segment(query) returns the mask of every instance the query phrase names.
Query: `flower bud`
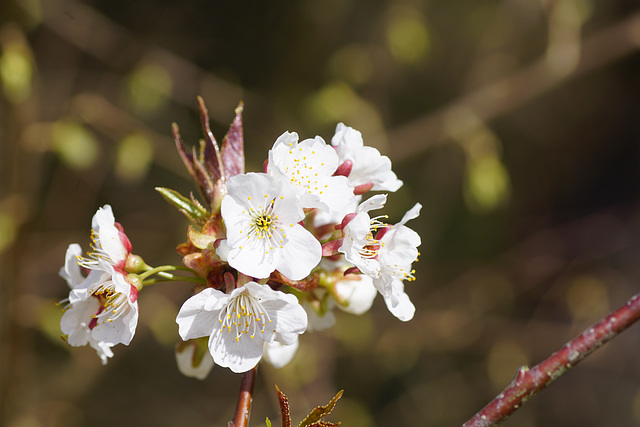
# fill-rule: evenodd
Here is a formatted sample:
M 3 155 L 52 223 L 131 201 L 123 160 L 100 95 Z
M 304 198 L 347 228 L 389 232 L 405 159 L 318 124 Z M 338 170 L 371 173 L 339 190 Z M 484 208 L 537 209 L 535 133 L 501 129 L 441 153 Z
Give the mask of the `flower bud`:
M 125 266 L 125 270 L 130 273 L 140 273 L 144 271 L 148 267 L 144 261 L 139 255 L 129 254 L 127 258 Z

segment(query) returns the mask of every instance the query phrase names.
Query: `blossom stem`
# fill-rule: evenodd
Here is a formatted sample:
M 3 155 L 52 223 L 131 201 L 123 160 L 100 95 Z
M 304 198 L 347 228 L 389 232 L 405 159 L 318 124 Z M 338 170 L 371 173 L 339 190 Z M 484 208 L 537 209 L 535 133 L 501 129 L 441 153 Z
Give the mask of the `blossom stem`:
M 640 318 L 640 293 L 630 298 L 627 303 L 584 331 L 581 335 L 568 342 L 559 350 L 539 364 L 531 368 L 524 366 L 519 369 L 513 381 L 497 396 L 463 425 L 463 427 L 475 427 L 495 425 L 505 420 L 524 403 L 595 350 L 616 336 Z
M 198 283 L 206 283 L 205 279 L 200 277 L 182 276 L 175 275 L 167 272 L 176 270 L 193 272 L 187 267 L 171 265 L 166 265 L 158 267 L 151 268 L 138 276 L 144 286 L 163 281 L 182 281 Z M 154 274 L 162 278 L 161 280 L 155 279 L 144 280 L 148 277 Z
M 248 371 L 242 374 L 240 389 L 235 415 L 233 420 L 227 425 L 230 427 L 247 427 L 249 422 L 253 391 L 257 372 L 257 365 Z

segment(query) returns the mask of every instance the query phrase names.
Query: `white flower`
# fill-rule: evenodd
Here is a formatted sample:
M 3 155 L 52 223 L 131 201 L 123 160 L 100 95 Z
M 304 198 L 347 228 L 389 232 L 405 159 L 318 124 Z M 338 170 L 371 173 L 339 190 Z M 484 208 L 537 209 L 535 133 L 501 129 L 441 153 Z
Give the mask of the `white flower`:
M 69 344 L 73 346 L 83 346 L 88 344 L 95 349 L 102 360 L 103 364 L 113 355 L 110 348 L 118 343 L 129 344 L 135 333 L 138 319 L 137 288 L 127 282 L 124 267 L 132 246 L 120 226 L 115 222 L 110 206 L 106 205 L 95 214 L 92 223 L 92 251 L 88 257 L 82 257 L 81 247 L 76 244 L 70 245 L 66 254 L 64 267 L 60 271 L 60 276 L 65 279 L 71 289 L 61 321 L 61 329 Z M 81 266 L 89 270 L 86 277 L 82 274 Z
M 422 205 L 418 203 L 407 212 L 399 223 L 390 228 L 385 229 L 386 233 L 379 239 L 380 247 L 377 253 L 377 258 L 380 265 L 380 276 L 373 279 L 373 284 L 383 297 L 388 308 L 396 317 L 403 321 L 407 321 L 414 317 L 415 307 L 405 293 L 403 280 L 413 281 L 415 279 L 411 265 L 417 259 L 419 254 L 417 248 L 421 242 L 420 236 L 414 231 L 405 226 L 406 222 L 418 216 Z
M 344 239 L 339 251 L 343 253 L 348 261 L 354 264 L 360 271 L 373 279 L 373 284 L 383 297 L 388 308 L 395 316 L 404 321 L 410 320 L 414 316 L 415 308 L 408 297 L 404 292 L 403 280 L 414 280 L 413 271 L 410 265 L 419 257 L 417 248 L 421 242 L 419 235 L 414 231 L 405 226 L 406 222 L 418 216 L 422 205 L 417 204 L 407 212 L 399 223 L 393 226 L 389 226 L 369 217 L 368 211 L 382 207 L 387 196 L 377 195 L 367 200 L 360 205 L 355 216 L 344 228 Z
M 227 231 L 227 243 L 222 247 L 228 263 L 242 273 L 255 278 L 267 278 L 275 269 L 291 280 L 300 280 L 306 277 L 320 260 L 322 251 L 320 244 L 312 234 L 298 223 L 305 217 L 297 194 L 290 186 L 268 175 L 260 173 L 249 173 L 234 176 L 227 181 L 228 195 L 222 200 L 221 211 Z
M 362 136 L 360 132 L 339 122 L 336 128 L 336 131 L 332 139 L 332 145 L 336 148 L 341 163 L 349 159 L 353 164 L 351 172 L 348 177 L 352 185 L 356 187 L 364 184 L 373 183 L 372 191 L 389 191 L 393 192 L 400 188 L 403 184 L 391 169 L 391 162 L 389 158 L 380 154 L 378 150 L 372 147 L 364 146 Z
M 335 231 L 334 230 L 333 225 L 341 223 L 341 222 L 346 215 L 355 212 L 362 198 L 361 194 L 352 198 L 347 205 L 345 205 L 341 211 L 334 210 L 331 214 L 318 210 L 315 212 L 313 225 L 317 228 L 328 225 L 332 226 L 331 228 L 331 232 Z
M 337 304 L 337 307 L 346 312 L 357 315 L 363 314 L 370 309 L 377 294 L 377 290 L 373 284 L 372 278 L 366 275 L 360 275 L 350 274 L 335 284 L 334 291 L 337 295 L 346 305 L 341 304 Z
M 377 294 L 377 291 L 373 284 L 371 277 L 360 274 L 345 274 L 346 270 L 352 267 L 352 264 L 346 261 L 344 257 L 340 257 L 337 259 L 332 259 L 324 258 L 319 265 L 320 268 L 335 277 L 336 279 L 329 293 L 318 293 L 321 289 L 313 291 L 318 295 L 322 296 L 326 295 L 326 303 L 327 313 L 322 317 L 310 306 L 315 316 L 323 319 L 330 318 L 335 322 L 335 315 L 328 316 L 330 309 L 336 306 L 342 310 L 351 314 L 359 315 L 363 314 L 370 309 Z M 310 314 L 310 324 L 314 325 Z M 334 326 L 327 321 L 328 327 Z
M 308 325 L 307 330 L 311 332 L 325 330 L 334 326 L 336 322 L 336 318 L 332 310 L 334 303 L 332 299 L 328 298 L 325 303 L 327 305 L 320 310 L 320 301 L 315 301 L 312 303 L 304 299 L 301 303 L 308 316 Z M 319 290 L 315 292 L 321 292 Z
M 265 343 L 263 354 L 264 360 L 271 364 L 274 368 L 279 369 L 291 362 L 296 353 L 299 346 L 299 341 L 297 338 L 294 344 L 290 345 L 285 345 L 279 342 L 275 341 L 272 343 Z
M 375 195 L 360 204 L 356 210 L 356 214 L 343 229 L 344 235 L 343 244 L 338 250 L 345 255 L 346 260 L 353 264 L 362 272 L 372 277 L 379 277 L 380 273 L 380 264 L 376 257 L 380 244 L 374 237 L 374 234 L 379 228 L 387 226 L 378 220 L 378 217 L 372 219 L 368 213 L 370 210 L 382 208 L 386 201 L 386 195 Z
M 200 348 L 197 340 L 188 340 L 190 341 L 180 343 L 176 347 L 175 355 L 178 368 L 183 375 L 201 380 L 205 379 L 215 365 L 212 357 L 206 348 L 203 352 Z
M 107 262 L 117 269 L 123 271 L 127 258 L 131 251 L 131 244 L 128 238 L 125 234 L 120 224 L 116 222 L 110 205 L 106 205 L 98 210 L 92 219 L 92 238 L 93 242 L 92 249 L 94 253 L 89 259 L 83 259 L 88 269 L 92 265 L 96 265 L 99 259 Z
M 307 328 L 307 315 L 294 295 L 272 290 L 269 286 L 250 282 L 227 294 L 209 287 L 188 299 L 181 308 L 176 319 L 179 326 L 179 333 L 183 340 L 209 336 L 209 350 L 216 364 L 228 368 L 237 373 L 245 372 L 255 366 L 262 357 L 264 343 L 280 342 L 285 345 L 293 345 L 297 339 Z
M 269 153 L 269 160 L 267 168 L 268 174 L 291 184 L 299 194 L 303 208 L 317 208 L 327 213 L 342 212 L 354 196 L 353 188 L 345 176 L 332 176 L 339 165 L 339 159 L 334 149 L 325 143 L 321 137 L 317 136 L 313 139 L 307 139 L 299 143 L 297 133 L 286 132 L 277 139 Z

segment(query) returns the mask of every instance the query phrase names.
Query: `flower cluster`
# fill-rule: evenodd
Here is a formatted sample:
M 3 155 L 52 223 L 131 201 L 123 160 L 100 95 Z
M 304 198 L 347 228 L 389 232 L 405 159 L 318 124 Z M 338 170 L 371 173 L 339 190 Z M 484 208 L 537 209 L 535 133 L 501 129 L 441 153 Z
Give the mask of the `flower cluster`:
M 206 109 L 201 101 L 201 116 L 205 137 L 199 149 L 187 150 L 174 124 L 174 135 L 179 153 L 206 202 L 201 203 L 193 195 L 188 198 L 166 188 L 158 188 L 159 192 L 191 220 L 186 242 L 178 246 L 184 265 L 197 276 L 188 280 L 196 283 L 195 294 L 184 302 L 176 318 L 180 337 L 184 340 L 176 349 L 177 366 L 187 375 L 203 379 L 215 364 L 239 372 L 250 371 L 263 357 L 277 367 L 285 365 L 297 350 L 299 334 L 332 326 L 336 319 L 331 310 L 335 307 L 354 314 L 362 314 L 370 308 L 377 293 L 382 296 L 390 312 L 402 321 L 409 321 L 416 310 L 404 290 L 404 283 L 415 279 L 411 265 L 418 257 L 419 235 L 405 224 L 417 217 L 421 206 L 416 203 L 395 226 L 386 223 L 386 215 L 371 217 L 370 212 L 384 207 L 388 195 L 379 193 L 363 200 L 368 191 L 393 192 L 403 185 L 392 170 L 390 160 L 376 149 L 364 145 L 361 132 L 339 123 L 330 144 L 318 136 L 300 141 L 296 132 L 286 132 L 277 138 L 269 152 L 262 172 L 244 172 L 244 164 L 241 107 L 236 110 L 236 117 L 219 148 L 210 130 Z M 131 245 L 107 205 L 94 216 L 93 253 L 82 259 L 79 245 L 70 245 L 62 274 L 71 289 L 61 327 L 71 345 L 92 345 L 105 363 L 112 355 L 111 347 L 118 343 L 129 344 L 134 333 L 138 315 L 137 291 L 158 279 L 146 279 L 152 275 L 167 280 L 186 279 L 168 273 L 169 267 L 150 268 L 131 254 Z M 85 276 L 80 272 L 81 267 L 89 273 Z

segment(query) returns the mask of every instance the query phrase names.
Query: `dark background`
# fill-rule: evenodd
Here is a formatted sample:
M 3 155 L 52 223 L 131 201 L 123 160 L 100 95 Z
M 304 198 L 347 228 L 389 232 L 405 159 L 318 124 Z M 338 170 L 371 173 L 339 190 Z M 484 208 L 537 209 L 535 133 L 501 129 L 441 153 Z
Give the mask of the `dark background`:
M 114 347 L 115 356 L 104 368 L 91 348 L 69 348 L 60 338 L 58 301 L 67 296 L 67 285 L 57 276 L 68 243 L 77 242 L 88 249 L 90 220 L 97 207 L 109 202 L 134 245 L 134 251 L 152 265 L 181 263 L 174 246 L 185 240 L 186 221 L 152 189 L 161 185 L 187 193 L 193 189 L 171 140 L 170 123 L 176 121 L 190 145 L 200 136 L 195 96 L 202 94 L 209 108 L 214 131 L 220 141 L 239 101 L 243 99 L 247 171 L 259 171 L 268 149 L 284 130 L 296 131 L 304 138 L 319 134 L 329 142 L 338 121 L 362 131 L 366 142 L 389 156 L 405 187 L 388 198 L 387 210 L 393 223 L 418 200 L 423 205 L 422 216 L 410 224 L 423 238 L 416 280 L 405 287 L 417 308 L 415 319 L 405 324 L 392 317 L 379 298 L 370 312 L 360 317 L 338 314 L 338 324 L 330 331 L 305 334 L 295 362 L 279 371 L 261 364 L 251 425 L 263 425 L 266 415 L 279 424 L 274 384 L 290 396 L 296 423 L 315 405 L 324 404 L 340 389 L 346 390 L 332 418 L 348 426 L 459 426 L 510 382 L 519 366 L 536 364 L 638 291 L 639 276 L 640 110 L 640 10 L 634 1 L 573 0 L 405 1 L 369 0 L 233 1 L 7 0 L 0 2 L 0 263 L 1 375 L 0 424 L 8 426 L 223 426 L 232 416 L 240 377 L 218 366 L 204 382 L 183 377 L 175 366 L 173 347 L 178 338 L 174 315 L 191 290 L 187 284 L 166 284 L 148 288 L 140 296 L 140 323 L 132 345 Z M 634 326 L 526 404 L 505 426 L 623 426 L 640 424 L 640 331 Z

